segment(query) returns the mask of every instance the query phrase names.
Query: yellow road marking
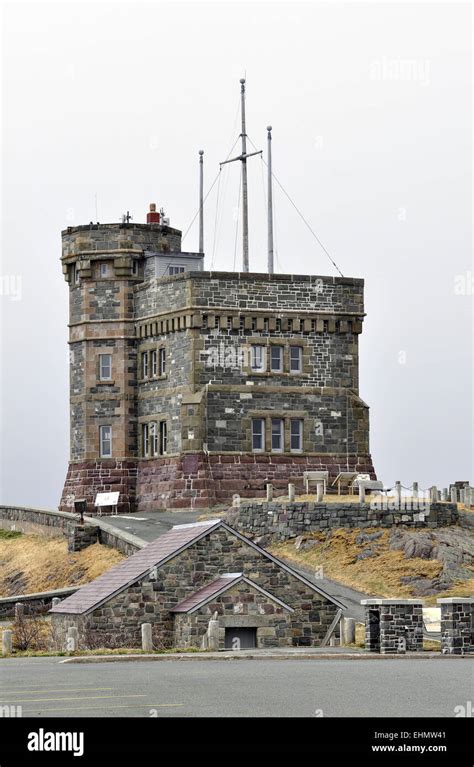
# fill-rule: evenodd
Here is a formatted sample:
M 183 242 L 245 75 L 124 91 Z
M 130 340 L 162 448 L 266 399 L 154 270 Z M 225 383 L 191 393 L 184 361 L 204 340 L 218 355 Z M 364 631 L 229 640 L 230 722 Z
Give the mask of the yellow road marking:
M 64 711 L 64 712 L 76 710 L 91 710 L 98 709 L 106 711 L 114 709 L 127 708 L 139 708 L 144 707 L 152 709 L 152 708 L 167 707 L 181 707 L 186 704 L 181 703 L 159 704 L 147 703 L 135 705 L 132 704 L 128 705 L 126 704 L 114 706 L 109 706 L 105 707 L 101 706 L 80 706 L 52 708 L 40 708 L 41 713 L 52 711 Z M 35 709 L 27 709 L 22 711 L 25 713 L 30 713 L 37 710 Z
M 13 695 L 28 694 L 51 693 L 56 692 L 66 692 L 89 691 L 109 691 L 115 689 L 110 687 L 102 687 L 96 688 L 92 687 L 76 688 L 66 688 L 55 689 L 51 689 L 47 688 L 43 689 L 24 689 L 9 691 L 11 690 L 2 690 L 2 695 L 6 695 L 13 694 Z
M 146 694 L 133 694 L 131 695 L 116 695 L 94 696 L 84 696 L 76 698 L 78 700 L 108 699 L 112 698 L 133 697 L 146 697 Z M 62 697 L 60 698 L 48 698 L 34 699 L 28 698 L 24 699 L 20 699 L 13 701 L 14 703 L 31 702 L 63 701 L 67 701 L 72 699 L 69 697 Z M 9 701 L 3 701 L 2 705 L 8 705 Z

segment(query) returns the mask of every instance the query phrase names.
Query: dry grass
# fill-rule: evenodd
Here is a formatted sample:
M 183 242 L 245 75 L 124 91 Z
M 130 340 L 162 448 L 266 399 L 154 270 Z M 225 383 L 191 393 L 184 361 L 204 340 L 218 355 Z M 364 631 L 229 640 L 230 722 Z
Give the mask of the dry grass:
M 0 539 L 0 595 L 5 597 L 18 594 L 44 591 L 82 584 L 92 580 L 122 560 L 124 556 L 117 551 L 97 543 L 79 552 L 71 553 L 67 552 L 67 543 L 64 539 L 43 537 L 36 535 L 22 535 L 12 539 Z
M 401 551 L 392 551 L 388 549 L 390 530 L 384 530 L 378 539 L 369 543 L 356 544 L 356 537 L 361 534 L 360 530 L 335 529 L 327 540 L 325 534 L 321 533 L 312 534 L 309 538 L 317 540 L 320 544 L 307 551 L 296 551 L 294 543 L 288 542 L 272 546 L 271 550 L 275 555 L 316 570 L 322 566 L 325 577 L 338 581 L 357 590 L 371 595 L 389 598 L 410 598 L 412 594 L 410 586 L 401 583 L 400 579 L 405 576 L 412 576 L 432 578 L 438 575 L 442 569 L 440 561 L 417 558 L 406 559 Z M 361 560 L 356 560 L 357 554 L 369 548 L 374 552 L 374 556 Z M 379 532 L 367 529 L 362 532 Z

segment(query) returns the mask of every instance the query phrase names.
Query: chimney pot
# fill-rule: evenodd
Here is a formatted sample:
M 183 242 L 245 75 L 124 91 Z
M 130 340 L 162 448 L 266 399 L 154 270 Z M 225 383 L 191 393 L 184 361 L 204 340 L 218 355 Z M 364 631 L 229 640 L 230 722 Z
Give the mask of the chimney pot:
M 149 211 L 147 214 L 147 224 L 158 223 L 159 225 L 161 218 L 160 213 L 156 212 L 156 204 L 154 203 L 150 203 L 149 207 Z

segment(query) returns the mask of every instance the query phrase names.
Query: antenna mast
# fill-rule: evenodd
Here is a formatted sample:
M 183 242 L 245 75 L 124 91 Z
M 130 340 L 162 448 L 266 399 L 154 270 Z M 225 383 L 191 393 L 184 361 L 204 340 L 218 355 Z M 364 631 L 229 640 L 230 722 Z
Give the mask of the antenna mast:
M 268 270 L 269 274 L 274 274 L 274 256 L 273 233 L 273 213 L 272 190 L 272 159 L 271 148 L 272 134 L 271 136 L 272 126 L 267 126 L 267 133 L 268 159 L 267 165 L 268 173 L 268 256 Z
M 199 149 L 200 176 L 199 195 L 200 202 L 199 215 L 199 252 L 202 253 L 204 252 L 204 228 L 203 205 L 203 159 L 204 151 Z
M 241 142 L 242 150 L 239 156 L 220 163 L 221 168 L 225 164 L 239 160 L 242 162 L 242 223 L 243 245 L 243 264 L 242 266 L 243 272 L 249 272 L 249 248 L 248 225 L 248 196 L 247 173 L 247 158 L 255 155 L 262 154 L 262 150 L 251 153 L 247 153 L 246 141 L 247 137 L 246 130 L 245 99 L 245 78 L 240 79 L 241 87 Z

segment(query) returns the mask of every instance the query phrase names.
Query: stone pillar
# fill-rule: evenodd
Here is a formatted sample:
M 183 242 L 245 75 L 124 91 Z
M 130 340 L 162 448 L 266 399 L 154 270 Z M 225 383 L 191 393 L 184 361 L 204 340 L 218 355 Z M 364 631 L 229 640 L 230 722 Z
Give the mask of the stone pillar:
M 145 623 L 141 625 L 141 633 L 142 649 L 147 652 L 153 652 L 152 627 L 151 623 Z
M 395 485 L 395 496 L 396 508 L 400 509 L 401 508 L 402 496 L 402 489 L 401 482 L 396 480 Z
M 12 631 L 7 629 L 3 630 L 2 637 L 2 655 L 7 656 L 11 655 L 12 651 Z
M 361 505 L 364 504 L 365 500 L 365 485 L 362 480 L 358 483 L 359 497 L 359 502 Z
M 295 485 L 291 483 L 289 484 L 288 485 L 288 497 L 290 502 L 293 502 L 295 499 Z
M 322 482 L 317 482 L 316 498 L 316 502 L 318 503 L 322 503 L 324 498 L 324 483 Z
M 348 617 L 344 617 L 341 621 L 341 644 L 344 643 L 345 645 L 354 644 L 355 642 L 355 619 Z
M 412 489 L 412 495 L 413 499 L 418 499 L 419 497 L 419 483 L 417 482 L 413 482 Z
M 209 621 L 208 625 L 207 634 L 207 648 L 212 651 L 219 651 L 219 622 L 217 618 L 213 616 Z
M 441 651 L 446 654 L 466 655 L 474 653 L 474 638 L 472 632 L 472 625 L 474 605 L 474 598 L 468 598 L 455 597 L 451 598 L 441 598 L 436 601 L 441 606 Z
M 396 654 L 402 652 L 422 651 L 423 647 L 423 627 L 422 602 L 415 600 L 366 599 L 360 602 L 365 606 L 366 616 L 366 649 L 383 654 Z
M 452 487 L 451 490 L 451 502 L 456 503 L 457 503 L 458 497 L 457 491 L 456 487 Z
M 430 499 L 431 503 L 436 503 L 438 500 L 438 491 L 436 486 L 432 486 L 430 489 Z
M 441 499 L 443 502 L 447 502 L 448 500 L 448 489 L 443 487 Z
M 18 621 L 24 618 L 25 612 L 25 607 L 24 603 L 18 602 L 16 603 L 15 604 L 15 620 Z
M 271 502 L 273 499 L 273 485 L 270 483 L 266 485 L 266 500 L 267 502 Z
M 66 641 L 66 652 L 75 652 L 79 647 L 79 635 L 78 628 L 74 626 L 70 626 L 67 630 Z

